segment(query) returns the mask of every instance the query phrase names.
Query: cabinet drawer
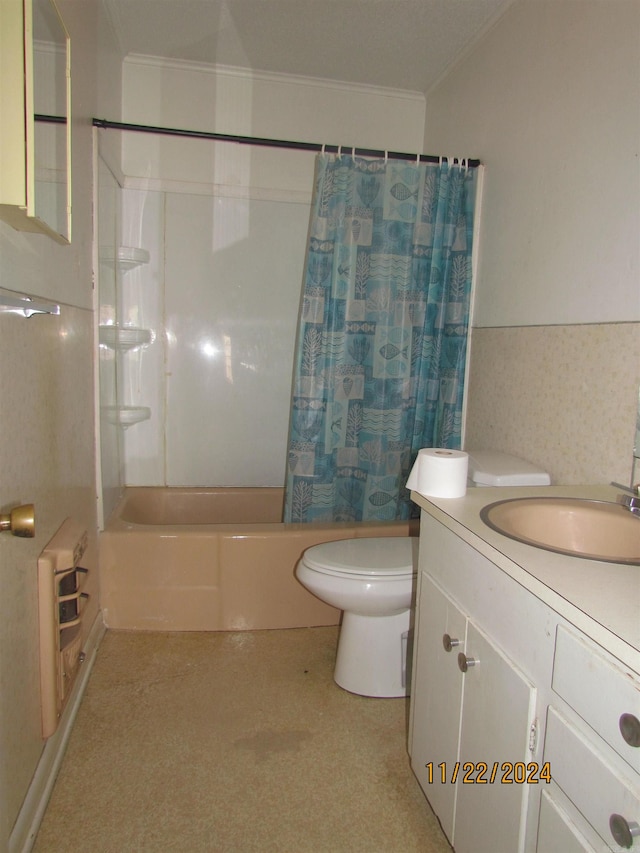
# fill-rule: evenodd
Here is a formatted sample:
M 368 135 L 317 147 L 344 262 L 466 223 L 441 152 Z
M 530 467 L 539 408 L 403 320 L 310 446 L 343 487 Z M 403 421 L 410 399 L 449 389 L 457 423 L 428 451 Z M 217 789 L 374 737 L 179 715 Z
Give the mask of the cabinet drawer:
M 537 846 L 538 853 L 596 853 L 595 849 L 580 832 L 564 809 L 547 791 L 543 791 L 541 797 Z
M 548 713 L 544 758 L 550 762 L 552 777 L 588 822 L 608 845 L 610 849 L 616 851 L 621 849 L 616 845 L 609 828 L 609 820 L 612 814 L 619 814 L 629 822 L 640 822 L 640 793 L 630 780 L 625 780 L 607 764 L 605 758 L 566 720 L 551 706 Z
M 557 628 L 556 647 L 552 684 L 553 690 L 579 714 L 636 772 L 640 772 L 640 746 L 629 745 L 622 736 L 620 725 L 623 715 L 631 715 L 640 721 L 640 680 L 637 675 L 625 669 L 598 646 L 575 635 L 562 626 Z

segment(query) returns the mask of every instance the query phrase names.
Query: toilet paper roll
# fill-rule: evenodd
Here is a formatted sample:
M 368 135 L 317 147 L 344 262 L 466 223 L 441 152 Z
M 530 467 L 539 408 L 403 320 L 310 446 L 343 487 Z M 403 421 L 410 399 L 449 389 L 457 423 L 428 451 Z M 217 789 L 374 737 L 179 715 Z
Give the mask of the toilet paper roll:
M 455 498 L 464 496 L 466 492 L 468 468 L 468 454 L 462 451 L 452 450 L 441 448 L 425 448 L 420 450 L 406 484 L 407 488 L 428 497 Z

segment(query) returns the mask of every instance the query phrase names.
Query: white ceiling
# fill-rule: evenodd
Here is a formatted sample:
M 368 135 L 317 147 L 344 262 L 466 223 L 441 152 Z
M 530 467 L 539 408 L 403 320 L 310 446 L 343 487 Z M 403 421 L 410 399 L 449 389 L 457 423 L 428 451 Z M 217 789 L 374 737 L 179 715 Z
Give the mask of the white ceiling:
M 124 55 L 132 53 L 280 73 L 426 92 L 474 39 L 505 11 L 514 0 L 102 0 Z

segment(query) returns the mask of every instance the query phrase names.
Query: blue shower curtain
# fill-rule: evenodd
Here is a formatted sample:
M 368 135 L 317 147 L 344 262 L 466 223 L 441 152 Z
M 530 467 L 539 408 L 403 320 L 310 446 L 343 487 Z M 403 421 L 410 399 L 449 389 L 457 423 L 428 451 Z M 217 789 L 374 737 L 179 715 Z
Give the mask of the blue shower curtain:
M 320 154 L 317 160 L 295 365 L 287 466 L 285 522 L 380 521 L 410 518 L 413 507 L 405 483 L 419 448 L 433 446 L 460 449 L 464 379 L 471 284 L 471 260 L 476 171 L 454 163 L 432 164 Z

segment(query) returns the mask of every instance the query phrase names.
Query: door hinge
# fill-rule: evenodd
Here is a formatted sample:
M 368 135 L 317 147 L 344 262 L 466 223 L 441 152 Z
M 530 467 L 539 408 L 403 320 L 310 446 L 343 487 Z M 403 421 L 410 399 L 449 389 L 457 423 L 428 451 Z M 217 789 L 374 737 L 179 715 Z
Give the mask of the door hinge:
M 533 754 L 535 754 L 537 748 L 538 732 L 538 722 L 536 718 L 531 725 L 529 735 L 529 751 Z

